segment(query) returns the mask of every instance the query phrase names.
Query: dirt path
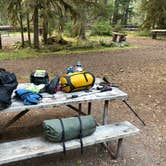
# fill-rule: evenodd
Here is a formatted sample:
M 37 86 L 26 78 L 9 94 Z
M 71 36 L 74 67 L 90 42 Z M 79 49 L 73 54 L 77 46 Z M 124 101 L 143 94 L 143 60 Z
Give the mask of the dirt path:
M 121 166 L 164 166 L 166 162 L 166 91 L 166 40 L 155 40 L 139 38 L 135 39 L 129 37 L 128 42 L 139 46 L 139 48 L 112 51 L 77 55 L 77 54 L 62 56 L 52 56 L 37 58 L 6 60 L 0 61 L 0 67 L 3 67 L 16 73 L 19 82 L 25 82 L 29 81 L 29 74 L 36 69 L 46 69 L 49 73 L 51 78 L 56 75 L 62 75 L 68 66 L 74 64 L 78 59 L 82 63 L 84 68 L 92 72 L 97 76 L 107 75 L 112 81 L 118 83 L 122 89 L 129 94 L 129 101 L 136 110 L 139 115 L 144 119 L 147 125 L 144 128 L 135 117 L 126 107 L 122 102 L 115 101 L 111 106 L 110 104 L 109 121 L 114 122 L 127 120 L 136 125 L 141 131 L 140 135 L 127 139 L 124 141 L 121 155 L 117 161 L 110 160 L 109 155 L 99 146 L 95 146 L 85 149 L 84 155 L 80 155 L 80 150 L 71 151 L 67 153 L 66 157 L 61 154 L 52 155 L 10 164 L 14 166 L 22 165 L 26 166 L 33 165 L 50 166 L 57 165 L 68 166 L 79 165 L 88 166 L 95 165 L 108 166 L 112 165 Z M 2 140 L 9 139 L 14 139 L 25 136 L 34 135 L 41 132 L 41 130 L 39 126 L 44 119 L 54 118 L 61 116 L 70 116 L 74 114 L 66 108 L 60 108 L 56 111 L 48 110 L 31 112 L 14 125 L 3 135 Z M 95 103 L 93 106 L 93 113 L 100 122 L 101 120 L 101 113 L 102 103 Z M 10 116 L 2 113 L 0 123 L 3 123 L 6 118 L 10 118 Z

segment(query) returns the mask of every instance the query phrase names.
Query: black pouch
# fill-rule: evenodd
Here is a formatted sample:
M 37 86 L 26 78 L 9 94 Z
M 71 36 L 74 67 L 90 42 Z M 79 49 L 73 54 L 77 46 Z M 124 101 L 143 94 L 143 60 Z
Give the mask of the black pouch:
M 44 84 L 47 85 L 49 84 L 49 77 L 47 72 L 45 72 L 45 74 L 41 76 L 36 76 L 34 71 L 32 74 L 31 72 L 30 78 L 30 82 L 35 84 L 36 85 Z
M 56 93 L 58 85 L 59 85 L 59 82 L 60 78 L 58 76 L 56 77 L 52 80 L 51 81 L 47 88 L 47 92 L 51 94 Z

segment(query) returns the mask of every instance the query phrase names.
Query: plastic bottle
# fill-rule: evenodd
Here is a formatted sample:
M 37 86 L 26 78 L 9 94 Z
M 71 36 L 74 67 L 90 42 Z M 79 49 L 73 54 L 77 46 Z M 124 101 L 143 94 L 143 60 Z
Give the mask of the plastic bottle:
M 83 71 L 82 64 L 81 65 L 80 61 L 77 61 L 76 65 L 74 69 L 75 72 L 82 72 Z
M 73 73 L 74 71 L 74 70 L 73 66 L 69 66 L 67 69 L 67 75 L 69 73 Z

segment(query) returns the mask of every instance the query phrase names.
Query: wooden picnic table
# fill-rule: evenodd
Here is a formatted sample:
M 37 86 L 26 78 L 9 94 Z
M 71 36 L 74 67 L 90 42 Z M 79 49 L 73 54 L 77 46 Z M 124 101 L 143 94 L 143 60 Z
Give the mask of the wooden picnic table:
M 160 34 L 158 33 L 162 34 L 161 33 L 163 34 L 166 34 L 166 29 L 153 29 L 152 31 L 151 29 L 152 35 L 152 39 L 157 39 L 157 34 Z
M 117 148 L 114 154 L 115 159 L 118 155 L 119 151 L 123 138 L 133 135 L 138 134 L 139 129 L 134 126 L 128 122 L 117 123 L 113 125 L 107 125 L 108 113 L 108 106 L 110 101 L 117 100 L 126 100 L 128 96 L 125 92 L 116 87 L 112 87 L 112 91 L 101 92 L 98 90 L 92 90 L 89 92 L 83 91 L 71 93 L 57 92 L 56 94 L 52 95 L 43 92 L 43 97 L 40 103 L 36 105 L 31 105 L 27 106 L 23 104 L 23 102 L 17 100 L 13 97 L 11 106 L 8 108 L 3 110 L 2 112 L 18 112 L 18 114 L 8 121 L 5 125 L 1 127 L 1 133 L 7 128 L 23 116 L 28 112 L 34 109 L 46 108 L 50 108 L 62 106 L 66 106 L 77 112 L 81 115 L 91 114 L 92 103 L 98 101 L 104 101 L 103 110 L 103 128 L 99 126 L 94 134 L 90 137 L 83 139 L 84 145 L 86 146 L 112 140 L 118 140 Z M 46 141 L 45 142 L 41 136 L 40 138 L 34 138 L 16 141 L 9 142 L 0 144 L 0 164 L 6 163 L 43 155 L 48 154 L 54 153 L 62 151 L 62 144 L 55 144 L 51 146 L 49 142 Z M 72 141 L 67 141 L 67 150 L 72 149 L 78 148 L 78 140 Z M 87 113 L 82 111 L 82 104 L 88 104 L 88 108 Z M 11 150 L 17 147 L 17 152 L 11 156 Z M 19 84 L 18 88 L 25 87 L 25 84 Z M 72 95 L 77 95 L 78 97 L 72 99 Z M 3 147 L 11 147 L 6 151 Z M 25 142 L 29 142 L 29 144 L 25 144 Z M 101 128 L 102 133 L 99 132 Z M 108 130 L 105 133 L 104 130 Z M 98 139 L 94 137 L 97 136 Z M 108 145 L 104 144 L 106 147 Z M 78 105 L 78 107 L 75 106 Z M 45 149 L 42 148 L 45 147 Z M 101 139 L 100 137 L 101 134 Z M 48 149 L 47 147 L 48 144 Z M 54 151 L 53 149 L 54 146 Z M 97 131 L 97 135 L 96 134 Z
M 117 32 L 113 32 L 112 35 L 113 35 L 112 40 L 113 42 L 117 42 L 117 40 L 120 44 L 122 41 L 126 41 L 126 36 L 128 35 L 123 33 Z

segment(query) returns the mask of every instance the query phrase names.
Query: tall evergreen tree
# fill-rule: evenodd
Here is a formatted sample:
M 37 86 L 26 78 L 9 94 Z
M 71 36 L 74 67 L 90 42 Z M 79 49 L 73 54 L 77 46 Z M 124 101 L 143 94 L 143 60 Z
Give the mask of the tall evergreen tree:
M 154 28 L 166 28 L 166 1 L 164 0 L 142 0 L 142 3 L 141 8 L 143 12 L 145 12 L 144 28 L 149 28 L 147 29 Z
M 15 25 L 18 23 L 19 23 L 20 27 L 21 35 L 22 47 L 24 47 L 24 34 L 23 19 L 23 11 L 22 4 L 22 0 L 7 0 L 6 2 L 7 6 L 7 9 L 9 17 L 11 20 L 14 26 Z

